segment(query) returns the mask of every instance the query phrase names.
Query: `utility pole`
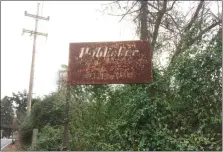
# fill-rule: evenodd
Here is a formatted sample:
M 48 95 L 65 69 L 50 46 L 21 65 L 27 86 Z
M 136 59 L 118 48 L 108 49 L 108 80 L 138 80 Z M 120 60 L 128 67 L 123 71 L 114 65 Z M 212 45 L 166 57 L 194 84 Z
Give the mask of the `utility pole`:
M 37 14 L 35 15 L 26 13 L 28 12 L 26 10 L 25 12 L 25 16 L 26 16 L 30 17 L 35 18 L 35 31 L 23 29 L 23 33 L 29 33 L 34 36 L 33 43 L 33 49 L 32 56 L 31 67 L 30 76 L 29 89 L 27 101 L 27 115 L 30 115 L 31 111 L 31 106 L 32 96 L 33 86 L 34 70 L 35 57 L 36 45 L 36 41 L 37 35 L 39 35 L 47 37 L 48 35 L 47 33 L 43 33 L 37 32 L 38 26 L 38 21 L 40 20 L 44 20 L 49 21 L 49 15 L 46 19 L 46 17 L 39 16 L 39 5 L 40 5 L 38 2 L 37 7 Z

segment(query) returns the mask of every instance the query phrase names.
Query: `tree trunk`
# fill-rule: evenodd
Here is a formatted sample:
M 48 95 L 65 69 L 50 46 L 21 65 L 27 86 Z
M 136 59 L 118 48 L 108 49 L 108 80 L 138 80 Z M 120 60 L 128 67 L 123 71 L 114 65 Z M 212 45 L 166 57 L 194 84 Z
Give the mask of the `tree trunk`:
M 68 122 L 69 114 L 69 108 L 70 94 L 71 89 L 69 85 L 70 84 L 67 84 L 66 97 L 66 110 L 65 108 L 66 116 L 64 126 L 64 130 L 63 145 L 63 149 L 61 150 L 66 151 L 68 150 L 69 143 L 68 132 L 68 128 L 69 120 Z
M 140 1 L 141 6 L 140 17 L 140 22 L 141 26 L 140 31 L 140 40 L 148 40 L 149 37 L 147 27 L 148 27 L 147 22 L 147 14 L 148 8 L 147 1 Z
M 140 31 L 140 40 L 149 40 L 150 42 L 150 36 L 148 30 L 148 26 L 147 22 L 148 23 L 147 19 L 148 19 L 147 15 L 148 9 L 147 1 L 140 1 L 141 6 L 140 15 L 140 26 L 141 24 Z M 149 86 L 148 90 L 149 94 L 149 98 L 155 97 L 154 96 L 154 88 L 151 86 Z M 151 52 L 151 58 L 153 55 L 153 48 L 150 49 L 152 49 Z M 153 64 L 152 65 L 153 67 Z

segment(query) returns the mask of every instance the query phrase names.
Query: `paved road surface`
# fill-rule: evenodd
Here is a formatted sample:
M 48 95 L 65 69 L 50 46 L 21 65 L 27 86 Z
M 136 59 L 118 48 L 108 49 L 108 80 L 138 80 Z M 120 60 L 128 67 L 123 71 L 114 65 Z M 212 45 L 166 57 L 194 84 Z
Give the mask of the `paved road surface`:
M 3 149 L 12 142 L 12 139 L 1 139 L 1 151 Z

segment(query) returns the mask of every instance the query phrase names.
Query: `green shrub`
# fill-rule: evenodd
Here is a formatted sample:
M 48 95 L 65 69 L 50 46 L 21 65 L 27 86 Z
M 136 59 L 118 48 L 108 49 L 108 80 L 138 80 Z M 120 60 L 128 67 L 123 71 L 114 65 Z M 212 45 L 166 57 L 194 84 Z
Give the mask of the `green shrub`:
M 54 126 L 54 127 L 47 125 L 41 130 L 41 131 L 38 135 L 37 146 L 35 150 L 42 150 L 46 151 L 55 150 L 59 151 L 61 149 L 63 141 L 63 128 L 59 126 Z

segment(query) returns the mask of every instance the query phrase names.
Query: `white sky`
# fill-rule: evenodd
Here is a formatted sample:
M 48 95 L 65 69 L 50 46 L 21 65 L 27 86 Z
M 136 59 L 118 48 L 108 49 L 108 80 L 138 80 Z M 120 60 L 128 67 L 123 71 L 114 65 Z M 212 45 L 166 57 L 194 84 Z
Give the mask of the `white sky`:
M 40 14 L 45 17 L 50 16 L 50 21 L 40 20 L 38 31 L 48 33 L 48 38 L 40 36 L 37 39 L 37 44 L 33 92 L 35 96 L 41 96 L 53 91 L 56 89 L 57 73 L 61 64 L 68 64 L 68 59 L 69 43 L 72 42 L 97 41 L 107 41 L 130 40 L 137 39 L 133 25 L 128 23 L 127 21 L 118 22 L 121 17 L 106 16 L 96 10 L 101 8 L 100 4 L 109 2 L 98 1 L 86 2 L 88 1 L 78 2 L 58 2 L 60 1 L 55 2 L 51 1 L 45 2 L 40 1 Z M 3 1 L 1 4 L 1 78 L 1 99 L 6 95 L 10 95 L 14 92 L 22 91 L 25 89 L 28 91 L 31 62 L 33 38 L 27 33 L 22 36 L 22 28 L 34 30 L 35 21 L 34 18 L 28 17 L 23 14 L 26 9 L 28 13 L 36 14 L 37 2 L 33 1 L 25 1 L 21 2 L 9 1 Z
M 34 96 L 42 96 L 56 90 L 57 73 L 61 64 L 68 64 L 68 59 L 69 43 L 74 42 L 99 41 L 110 41 L 135 40 L 139 38 L 135 34 L 135 28 L 131 21 L 124 20 L 119 23 L 120 17 L 104 15 L 96 10 L 101 8 L 101 4 L 110 2 L 108 1 L 73 1 L 44 1 L 46 2 L 40 1 L 40 15 L 45 17 L 50 16 L 50 21 L 39 20 L 38 31 L 48 33 L 48 38 L 38 36 L 37 41 L 36 56 L 34 82 L 34 86 L 33 90 Z M 36 15 L 37 1 L 2 1 L 1 4 L 1 99 L 6 95 L 10 95 L 14 92 L 23 91 L 25 88 L 28 92 L 30 72 L 33 40 L 33 37 L 26 33 L 22 37 L 22 29 L 34 30 L 35 22 L 34 18 L 28 17 L 23 14 L 25 10 L 29 13 Z M 182 10 L 186 8 L 187 3 L 182 3 Z

